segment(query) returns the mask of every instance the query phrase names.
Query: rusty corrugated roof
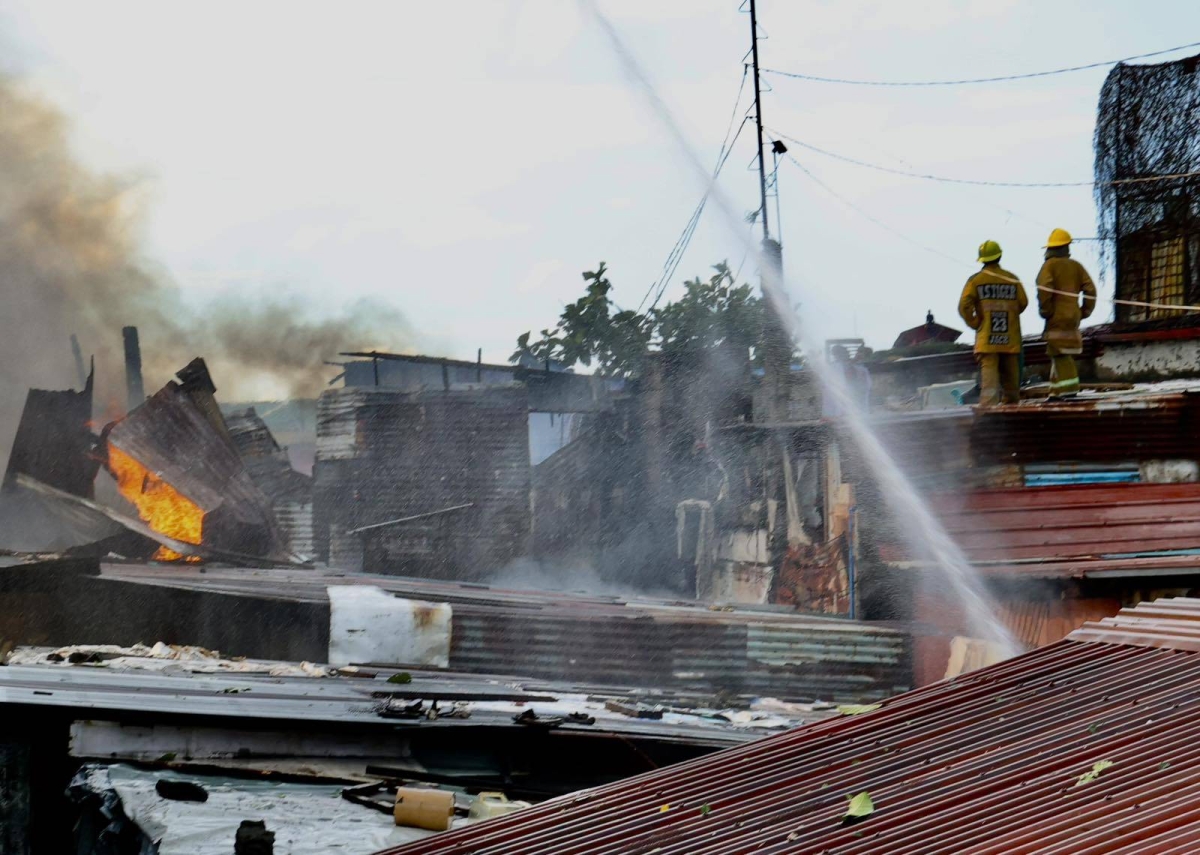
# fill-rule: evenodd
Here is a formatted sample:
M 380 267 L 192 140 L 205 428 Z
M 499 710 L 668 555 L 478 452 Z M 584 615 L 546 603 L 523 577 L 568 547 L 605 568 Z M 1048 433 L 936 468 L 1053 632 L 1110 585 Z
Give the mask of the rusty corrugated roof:
M 998 575 L 1063 576 L 1081 577 L 1093 573 L 1194 572 L 1200 568 L 1200 483 L 1144 484 L 1094 484 L 970 491 L 933 497 L 931 502 L 940 520 L 971 561 L 987 572 Z M 902 550 L 889 546 L 880 548 L 884 558 L 898 559 Z
M 1082 396 L 1068 401 L 1025 401 L 1019 405 L 978 410 L 970 435 L 972 457 L 980 463 L 1020 464 L 1047 461 L 1118 461 L 1191 458 L 1200 443 L 1200 395 L 1190 392 L 1149 394 L 1136 390 L 1124 393 Z
M 897 459 L 922 461 L 921 468 L 960 468 L 970 465 L 1010 465 L 1071 462 L 1109 463 L 1194 458 L 1200 443 L 1200 392 L 1133 390 L 1082 395 L 1076 399 L 1057 401 L 1030 399 L 1019 404 L 987 408 L 960 408 L 872 414 L 882 440 Z M 939 449 L 938 456 L 930 458 L 931 448 Z
M 1085 626 L 1063 641 L 1000 664 L 892 698 L 878 710 L 809 725 L 781 735 L 603 787 L 562 797 L 501 819 L 387 851 L 393 855 L 460 853 L 478 855 L 622 855 L 739 855 L 743 853 L 837 853 L 841 855 L 971 855 L 1023 853 L 1190 853 L 1200 848 L 1200 709 L 1200 599 L 1170 599 L 1122 612 L 1118 617 Z M 868 791 L 876 810 L 861 821 L 844 823 L 848 796 Z

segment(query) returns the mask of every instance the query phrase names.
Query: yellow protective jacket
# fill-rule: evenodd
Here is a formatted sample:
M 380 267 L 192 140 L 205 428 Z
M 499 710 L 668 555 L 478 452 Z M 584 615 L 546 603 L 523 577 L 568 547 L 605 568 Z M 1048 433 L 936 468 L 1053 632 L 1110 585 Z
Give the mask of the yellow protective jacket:
M 1048 345 L 1062 353 L 1079 353 L 1082 348 L 1082 339 L 1079 329 L 1080 321 L 1090 315 L 1095 307 L 1097 294 L 1095 286 L 1085 268 L 1077 261 L 1069 257 L 1052 257 L 1046 259 L 1037 277 L 1039 314 L 1046 320 L 1044 335 Z M 1080 292 L 1084 295 L 1082 309 L 1079 300 Z
M 960 298 L 958 310 L 965 323 L 976 332 L 974 353 L 1020 353 L 1022 344 L 1019 315 L 1028 306 L 1028 299 L 1022 285 L 1016 276 L 1000 267 L 998 263 L 992 261 L 967 280 Z

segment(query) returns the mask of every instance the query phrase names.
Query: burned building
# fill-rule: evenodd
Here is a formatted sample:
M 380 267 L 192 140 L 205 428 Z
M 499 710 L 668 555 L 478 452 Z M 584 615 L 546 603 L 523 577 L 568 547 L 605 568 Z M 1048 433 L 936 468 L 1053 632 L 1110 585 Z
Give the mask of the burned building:
M 344 354 L 355 359 L 345 364 L 344 387 L 325 392 L 318 403 L 316 460 L 314 466 L 314 546 L 317 559 L 336 566 L 436 578 L 486 578 L 527 553 L 534 525 L 531 492 L 533 458 L 547 456 L 567 442 L 572 414 L 609 410 L 617 383 L 548 369 L 372 352 Z
M 290 461 L 288 449 L 279 444 L 263 419 L 250 407 L 225 417 L 229 433 L 250 477 L 268 499 L 284 542 L 284 548 L 294 556 L 310 558 L 313 554 L 313 490 L 311 477 L 295 470 Z
M 475 391 L 433 390 L 406 392 L 383 388 L 347 388 L 325 392 L 319 400 L 317 457 L 314 468 L 315 549 L 319 559 L 337 566 L 442 578 L 478 578 L 524 553 L 530 527 L 529 495 L 530 473 L 526 390 L 516 386 Z
M 101 438 L 107 452 L 106 466 L 113 475 L 123 496 L 137 508 L 139 516 L 160 532 L 187 544 L 203 544 L 226 553 L 283 558 L 283 540 L 267 499 L 247 471 L 214 398 L 216 388 L 202 359 L 195 359 L 178 373 L 178 382 L 172 381 L 131 411 L 128 416 L 106 427 Z

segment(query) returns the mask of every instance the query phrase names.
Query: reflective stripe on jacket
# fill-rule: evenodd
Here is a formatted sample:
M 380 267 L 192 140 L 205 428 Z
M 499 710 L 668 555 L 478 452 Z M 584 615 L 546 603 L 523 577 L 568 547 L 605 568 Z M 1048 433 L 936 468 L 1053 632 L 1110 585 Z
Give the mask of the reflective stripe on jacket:
M 1037 277 L 1039 313 L 1046 321 L 1044 336 L 1048 344 L 1065 353 L 1079 353 L 1082 348 L 1082 339 L 1079 329 L 1080 321 L 1091 314 L 1096 304 L 1096 288 L 1082 264 L 1070 257 L 1052 257 L 1046 259 Z M 1079 300 L 1080 292 L 1084 295 L 1082 309 Z
M 978 353 L 1021 353 L 1021 334 L 1019 316 L 1029 303 L 1022 285 L 1016 276 L 992 262 L 984 265 L 982 269 L 967 280 L 959 302 L 959 314 L 970 328 L 976 331 L 974 351 Z

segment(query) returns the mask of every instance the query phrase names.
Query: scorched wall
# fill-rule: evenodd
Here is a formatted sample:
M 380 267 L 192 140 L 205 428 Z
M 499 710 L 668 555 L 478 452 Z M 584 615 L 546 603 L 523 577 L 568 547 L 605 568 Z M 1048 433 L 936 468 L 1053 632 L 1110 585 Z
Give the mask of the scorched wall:
M 524 387 L 413 392 L 360 388 L 329 390 L 318 403 L 317 452 L 314 468 L 314 540 L 318 559 L 350 570 L 358 566 L 370 572 L 464 579 L 485 577 L 525 551 L 530 528 L 530 470 L 527 396 Z M 355 533 L 356 529 L 444 510 L 471 502 L 473 507 Z

